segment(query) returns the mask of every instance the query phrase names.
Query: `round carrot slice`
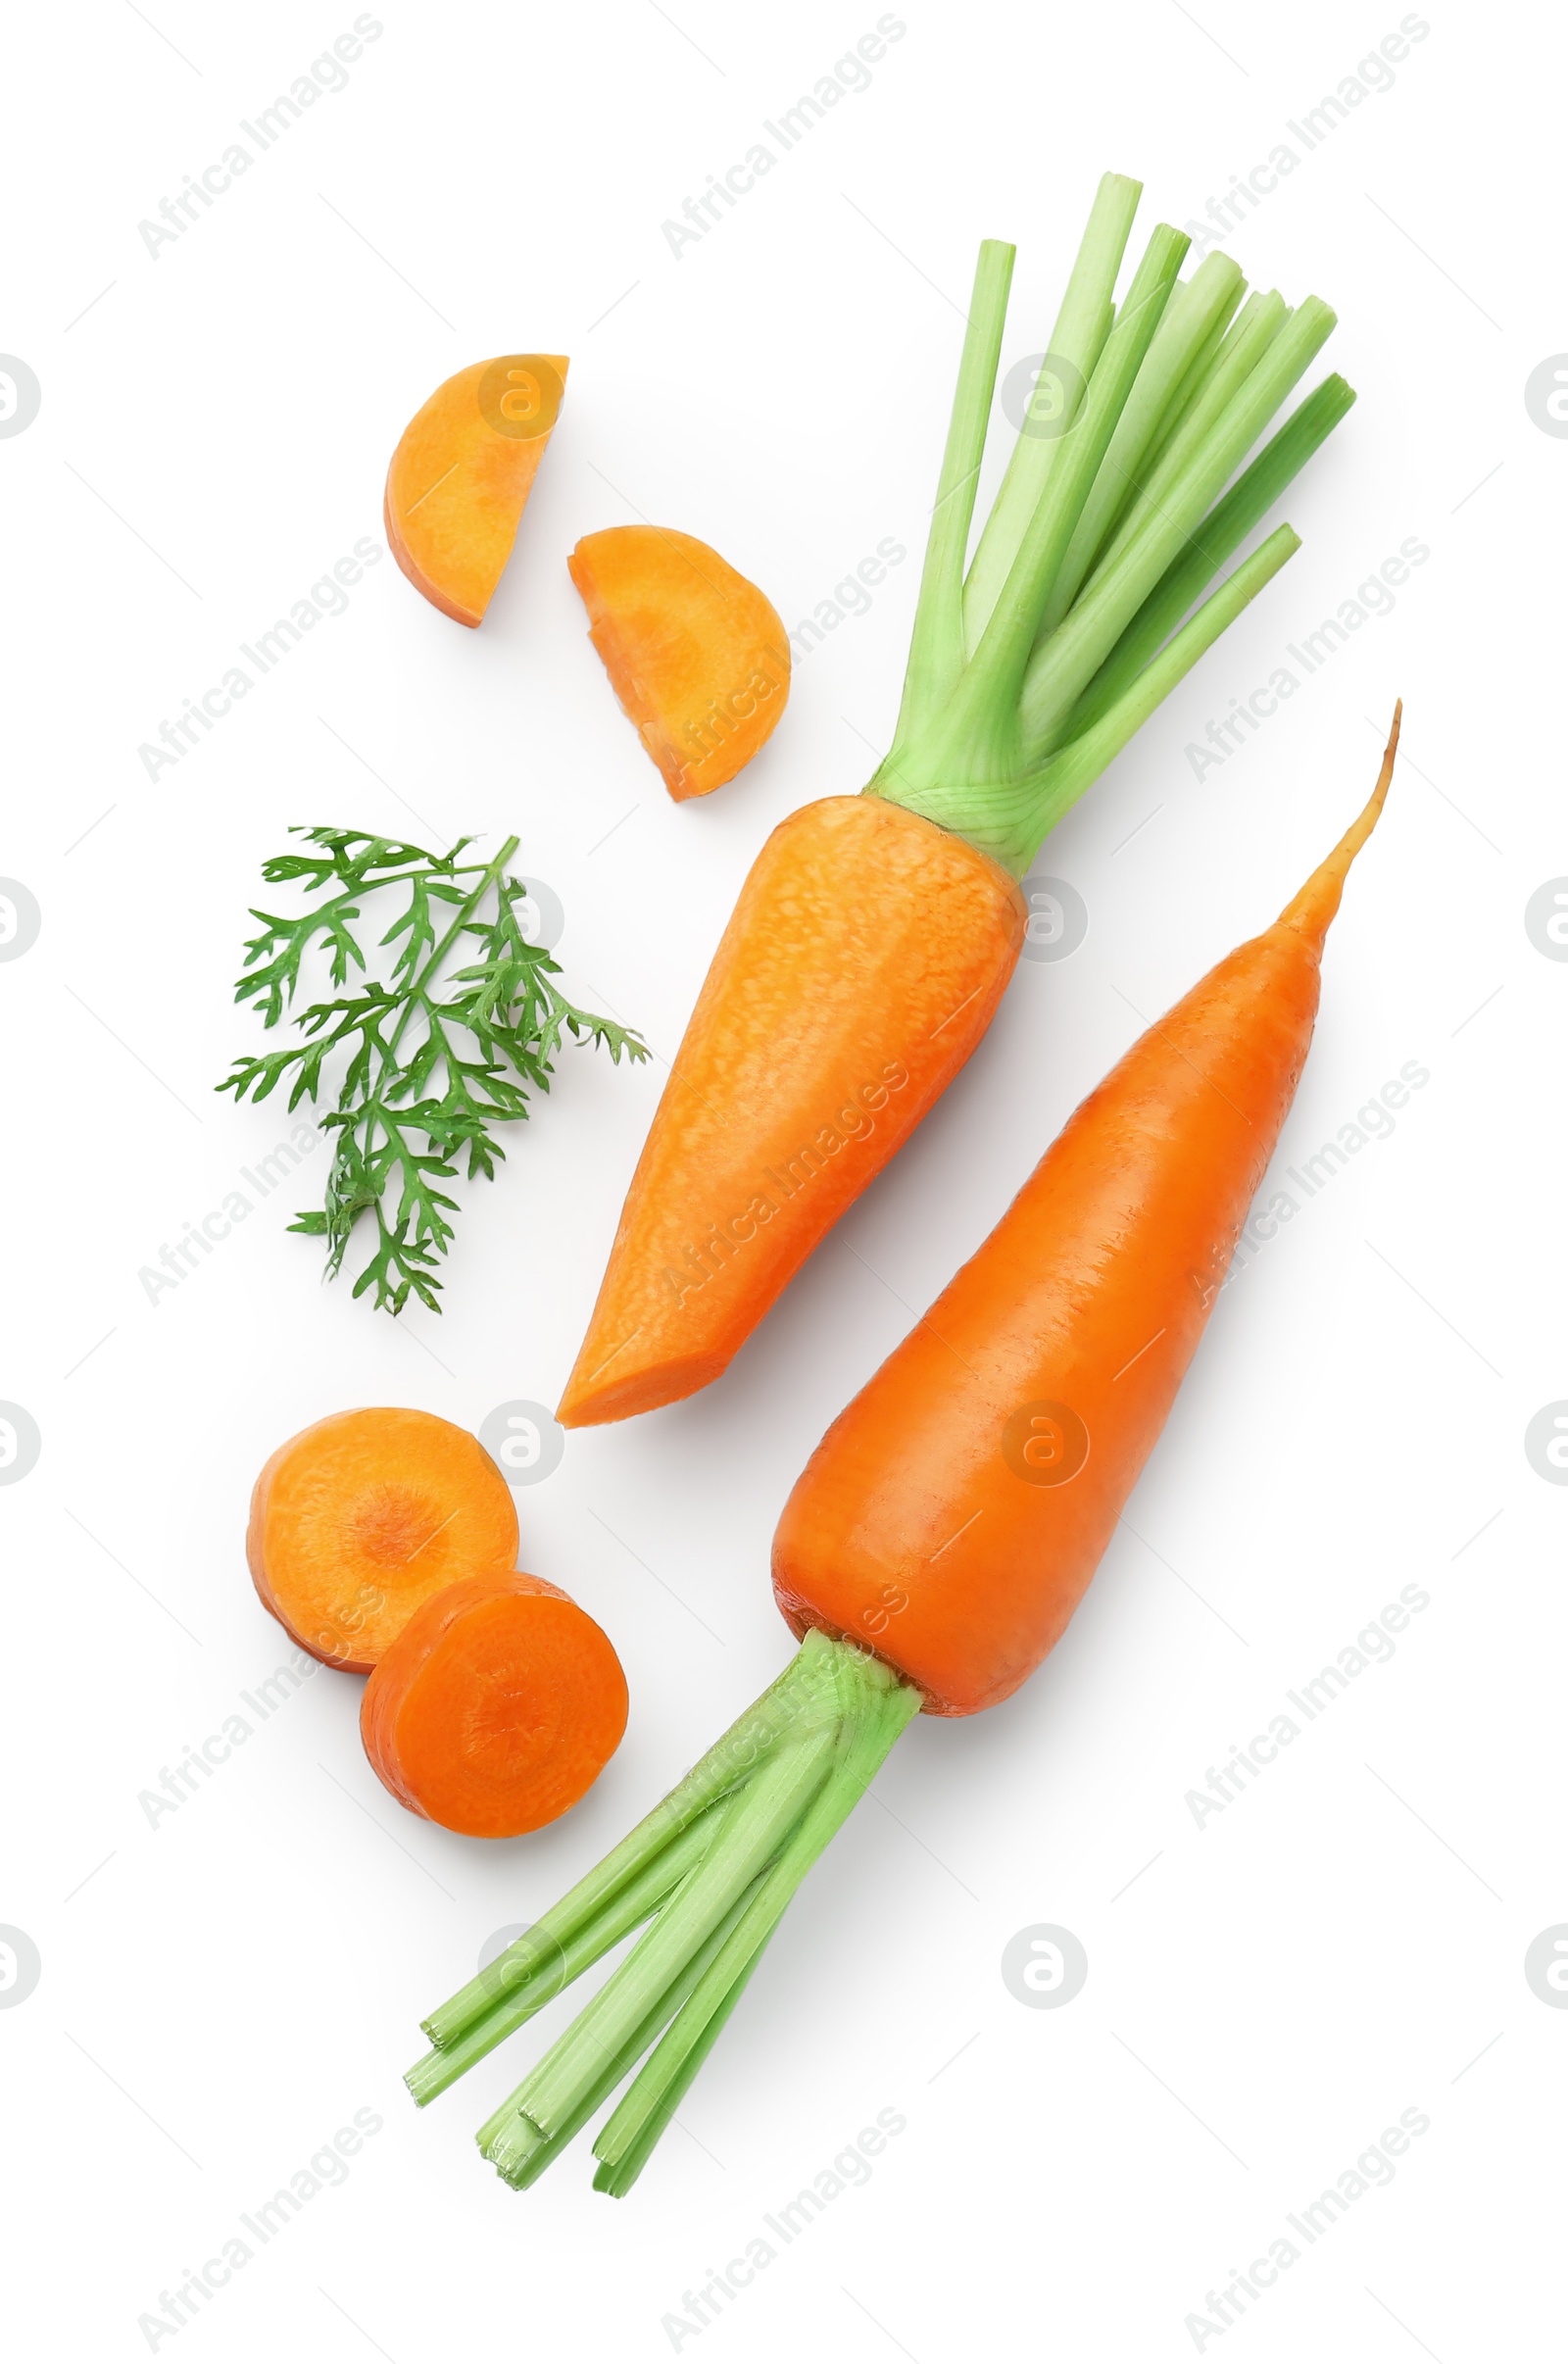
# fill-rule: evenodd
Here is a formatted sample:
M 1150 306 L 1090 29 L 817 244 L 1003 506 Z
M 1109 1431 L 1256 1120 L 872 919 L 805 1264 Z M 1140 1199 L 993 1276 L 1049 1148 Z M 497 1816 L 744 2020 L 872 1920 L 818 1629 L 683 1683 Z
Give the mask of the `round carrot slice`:
M 442 1418 L 410 1408 L 361 1408 L 330 1415 L 290 1439 L 269 1459 L 254 1488 L 247 1540 L 249 1567 L 263 1602 L 302 1647 L 324 1662 L 355 1672 L 369 1672 L 420 1603 L 461 1577 L 513 1562 L 519 1535 L 513 1497 L 504 1477 L 473 1436 Z
M 586 1792 L 619 1743 L 627 1716 L 627 1688 L 617 1655 L 604 1631 L 563 1592 L 542 1579 L 509 1569 L 465 1579 L 424 1601 L 377 1664 L 362 1699 L 362 1735 L 369 1762 L 386 1788 L 411 1810 L 450 1830 L 473 1837 L 512 1837 L 537 1829 L 558 1818 Z

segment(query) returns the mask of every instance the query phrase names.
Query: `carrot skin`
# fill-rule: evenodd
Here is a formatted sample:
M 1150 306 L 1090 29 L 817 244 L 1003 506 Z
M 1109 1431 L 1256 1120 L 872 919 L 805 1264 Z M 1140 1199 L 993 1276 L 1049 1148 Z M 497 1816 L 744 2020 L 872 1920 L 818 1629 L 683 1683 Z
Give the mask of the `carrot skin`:
M 1321 945 L 1348 868 L 1386 793 L 1394 741 L 1369 811 L 1272 928 L 1231 954 L 1139 1040 L 1070 1120 L 992 1234 L 824 1437 L 786 1503 L 773 1543 L 774 1597 L 797 1637 L 813 1625 L 867 1647 L 924 1692 L 927 1712 L 965 1716 L 1009 1697 L 1057 1641 L 1092 1577 L 1195 1353 L 1298 1084 L 1318 1006 Z
M 881 798 L 825 798 L 791 814 L 770 836 L 746 882 L 692 1016 L 628 1193 L 603 1286 L 558 1415 L 566 1427 L 617 1419 L 686 1397 L 718 1376 L 811 1250 L 895 1153 L 964 1063 L 983 1035 L 1018 957 L 1028 914 L 1017 882 L 964 840 Z

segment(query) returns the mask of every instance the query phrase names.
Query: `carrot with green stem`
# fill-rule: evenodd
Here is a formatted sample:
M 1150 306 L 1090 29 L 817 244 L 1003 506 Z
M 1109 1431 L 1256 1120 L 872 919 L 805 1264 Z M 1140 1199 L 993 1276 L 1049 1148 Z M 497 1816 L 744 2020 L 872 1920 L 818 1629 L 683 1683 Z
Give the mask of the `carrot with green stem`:
M 593 1315 L 559 1411 L 566 1426 L 614 1420 L 686 1397 L 718 1376 L 809 1253 L 932 1107 L 982 1038 L 1017 960 L 1028 916 L 1019 887 L 1044 838 L 1299 544 L 1281 524 L 1204 598 L 1205 589 L 1354 400 L 1343 378 L 1326 378 L 1243 467 L 1332 328 L 1335 316 L 1314 297 L 1292 312 L 1276 292 L 1247 299 L 1235 263 L 1215 253 L 1181 282 L 1186 236 L 1158 225 L 1119 305 L 1114 292 L 1141 184 L 1111 173 L 1102 183 L 1017 446 L 970 559 L 969 543 L 1013 264 L 1012 246 L 989 240 L 981 248 L 893 744 L 862 795 L 808 803 L 773 831 L 746 881 L 680 1046 L 628 1193 Z
M 423 2024 L 434 2047 L 407 2079 L 417 2101 L 428 2101 L 633 1928 L 649 1923 L 631 1953 L 479 2133 L 482 2151 L 514 2186 L 528 2186 L 641 2060 L 642 2066 L 595 2143 L 598 2190 L 627 2192 L 732 2010 L 793 1895 L 916 1712 L 966 1716 L 1010 1696 L 1054 1646 L 1082 1596 L 1175 1400 L 1293 1101 L 1314 1027 L 1322 948 L 1351 862 L 1376 822 L 1393 773 L 1398 708 L 1375 791 L 1360 817 L 1272 926 L 1231 954 L 1145 1034 L 1077 1111 L 982 1247 L 830 1429 L 789 1498 L 774 1537 L 774 1595 L 802 1648 L 773 1685 L 625 1841 L 507 1952 Z

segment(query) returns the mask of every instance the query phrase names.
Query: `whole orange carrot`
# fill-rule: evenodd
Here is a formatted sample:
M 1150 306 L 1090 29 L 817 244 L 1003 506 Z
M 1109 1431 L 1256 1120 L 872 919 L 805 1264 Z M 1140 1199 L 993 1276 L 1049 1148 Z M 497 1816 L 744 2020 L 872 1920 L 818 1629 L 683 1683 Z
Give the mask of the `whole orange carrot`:
M 1298 543 L 1280 526 L 1184 624 L 1189 608 L 1354 399 L 1341 378 L 1324 380 L 1239 477 L 1224 488 L 1331 330 L 1335 316 L 1314 297 L 1291 313 L 1277 293 L 1242 301 L 1241 271 L 1219 252 L 1180 282 L 1186 236 L 1158 225 L 1118 307 L 1111 300 L 1141 186 L 1104 176 L 1007 474 L 969 559 L 969 536 L 1014 253 L 997 240 L 982 246 L 893 746 L 861 798 L 808 805 L 770 837 L 748 879 L 675 1059 L 623 1208 L 597 1304 L 559 1410 L 566 1426 L 617 1419 L 685 1397 L 717 1377 L 812 1248 L 939 1098 L 982 1036 L 1017 958 L 1026 914 L 1020 885 L 1043 839 Z
M 1008 1697 L 1054 1645 L 1092 1578 L 1199 1343 L 1298 1087 L 1318 1008 L 1321 949 L 1351 861 L 1373 827 L 1387 792 L 1398 735 L 1398 709 L 1379 780 L 1365 812 L 1272 927 L 1233 952 L 1146 1033 L 1077 1110 L 986 1242 L 825 1435 L 788 1500 L 773 1542 L 774 1597 L 798 1636 L 812 1625 L 869 1646 L 920 1688 L 926 1712 L 967 1715 Z
M 1374 795 L 1358 820 L 1270 929 L 1230 956 L 1135 1045 L 1073 1118 L 984 1245 L 827 1434 L 790 1497 L 774 1539 L 774 1593 L 802 1647 L 786 1671 L 635 1831 L 519 1942 L 424 2024 L 435 2048 L 408 2076 L 416 2100 L 429 2100 L 632 1928 L 652 1921 L 636 1947 L 480 2133 L 481 2147 L 509 2183 L 530 2185 L 645 2054 L 642 2068 L 596 2142 L 599 2190 L 627 2192 L 734 2007 L 792 1896 L 915 1713 L 969 1714 L 1007 1697 L 1035 1667 L 1065 1627 L 1172 1404 L 1293 1100 L 1313 1031 L 1322 947 L 1351 862 L 1375 823 L 1393 774 L 1398 708 Z

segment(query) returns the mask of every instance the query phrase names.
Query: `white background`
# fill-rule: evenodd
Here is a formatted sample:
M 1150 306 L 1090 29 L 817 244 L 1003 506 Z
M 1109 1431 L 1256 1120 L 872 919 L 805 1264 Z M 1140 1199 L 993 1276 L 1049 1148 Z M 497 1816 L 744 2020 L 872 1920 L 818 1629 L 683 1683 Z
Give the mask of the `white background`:
M 554 884 L 567 989 L 640 1026 L 667 1060 L 741 877 L 769 827 L 798 803 L 858 786 L 887 743 L 977 238 L 1018 241 L 1005 363 L 1040 348 L 1100 172 L 1148 183 L 1137 237 L 1202 212 L 1398 22 L 1397 2 L 1282 12 L 1132 0 L 1111 11 L 904 6 L 905 35 L 850 95 L 678 261 L 660 228 L 876 22 L 822 5 L 390 6 L 382 34 L 327 95 L 155 260 L 137 231 L 350 25 L 344 9 L 35 11 L 11 31 L 6 175 L 14 243 L 3 345 L 37 371 L 42 409 L 4 444 L 7 798 L 0 869 L 36 897 L 36 946 L 0 971 L 10 1194 L 0 1392 L 37 1421 L 37 1465 L 2 1490 L 3 1708 L 10 1803 L 0 1921 L 25 1931 L 42 1960 L 37 1990 L 1 2022 L 8 2341 L 20 2356 L 146 2354 L 160 2299 L 362 2107 L 384 2119 L 355 2162 L 158 2353 L 248 2360 L 669 2355 L 666 2315 L 885 2107 L 908 2121 L 876 2165 L 680 2353 L 764 2360 L 1192 2355 L 1187 2318 L 1408 2107 L 1430 2117 L 1395 2181 L 1370 2192 L 1203 2353 L 1452 2363 L 1544 2350 L 1559 2322 L 1564 2016 L 1523 1975 L 1529 1942 L 1567 1916 L 1559 1769 L 1563 1496 L 1531 1470 L 1527 1421 L 1568 1392 L 1560 1226 L 1562 967 L 1527 939 L 1523 910 L 1567 867 L 1556 691 L 1567 454 L 1526 415 L 1528 373 L 1568 345 L 1559 248 L 1561 73 L 1545 12 L 1432 9 L 1393 86 L 1367 98 L 1230 241 L 1251 280 L 1337 306 L 1342 322 L 1320 368 L 1341 369 L 1360 400 L 1283 507 L 1306 545 L 1047 850 L 1091 914 L 1082 949 L 1060 963 L 1023 963 L 988 1040 L 898 1164 L 849 1216 L 739 1358 L 702 1398 L 632 1425 L 572 1435 L 560 1470 L 519 1495 L 523 1564 L 568 1587 L 625 1660 L 632 1718 L 590 1797 L 553 1831 L 512 1844 L 465 1843 L 402 1813 L 359 1747 L 359 1683 L 322 1671 L 174 1815 L 151 1828 L 137 1798 L 285 1655 L 240 1548 L 251 1480 L 269 1452 L 306 1422 L 357 1403 L 394 1402 L 474 1426 L 513 1398 L 554 1401 L 568 1369 L 662 1077 L 576 1052 L 502 1177 L 466 1190 L 445 1312 L 396 1324 L 318 1283 L 285 1213 L 319 1195 L 320 1160 L 151 1305 L 137 1275 L 283 1128 L 211 1088 L 261 1029 L 232 1008 L 240 946 L 265 859 L 295 822 L 521 835 L 520 866 Z M 1431 1069 L 1391 1138 L 1371 1144 L 1228 1288 L 1178 1409 L 1087 1602 L 1052 1662 L 1008 1705 L 964 1724 L 926 1719 L 813 1876 L 634 2196 L 591 2191 L 586 2141 L 530 2196 L 512 2195 L 476 2157 L 470 2133 L 572 2007 L 559 2005 L 422 2117 L 406 2101 L 417 2019 L 605 1849 L 776 1670 L 787 1642 L 766 1585 L 782 1498 L 824 1426 L 1003 1209 L 1076 1101 L 1153 1012 L 1278 908 L 1361 804 L 1395 693 L 1406 698 L 1408 760 L 1338 923 L 1315 1049 L 1280 1155 L 1295 1163 L 1411 1059 Z M 669 803 L 601 675 L 564 560 L 581 534 L 643 516 L 711 540 L 791 624 L 881 540 L 909 550 L 875 597 L 799 666 L 780 730 L 756 765 L 709 803 Z M 404 421 L 471 359 L 558 349 L 570 390 L 510 568 L 480 632 L 464 632 L 418 600 L 388 559 L 177 766 L 149 781 L 136 756 L 362 535 L 379 539 L 384 466 Z M 1431 1594 L 1395 1658 L 1369 1669 L 1238 1802 L 1199 1829 L 1183 1798 L 1407 1583 Z M 1241 752 L 1197 783 L 1183 752 L 1409 536 L 1431 549 L 1391 615 L 1368 622 Z M 1081 1995 L 1056 2010 L 1024 2008 L 999 1971 L 1020 1928 L 1065 1924 L 1087 1946 Z

